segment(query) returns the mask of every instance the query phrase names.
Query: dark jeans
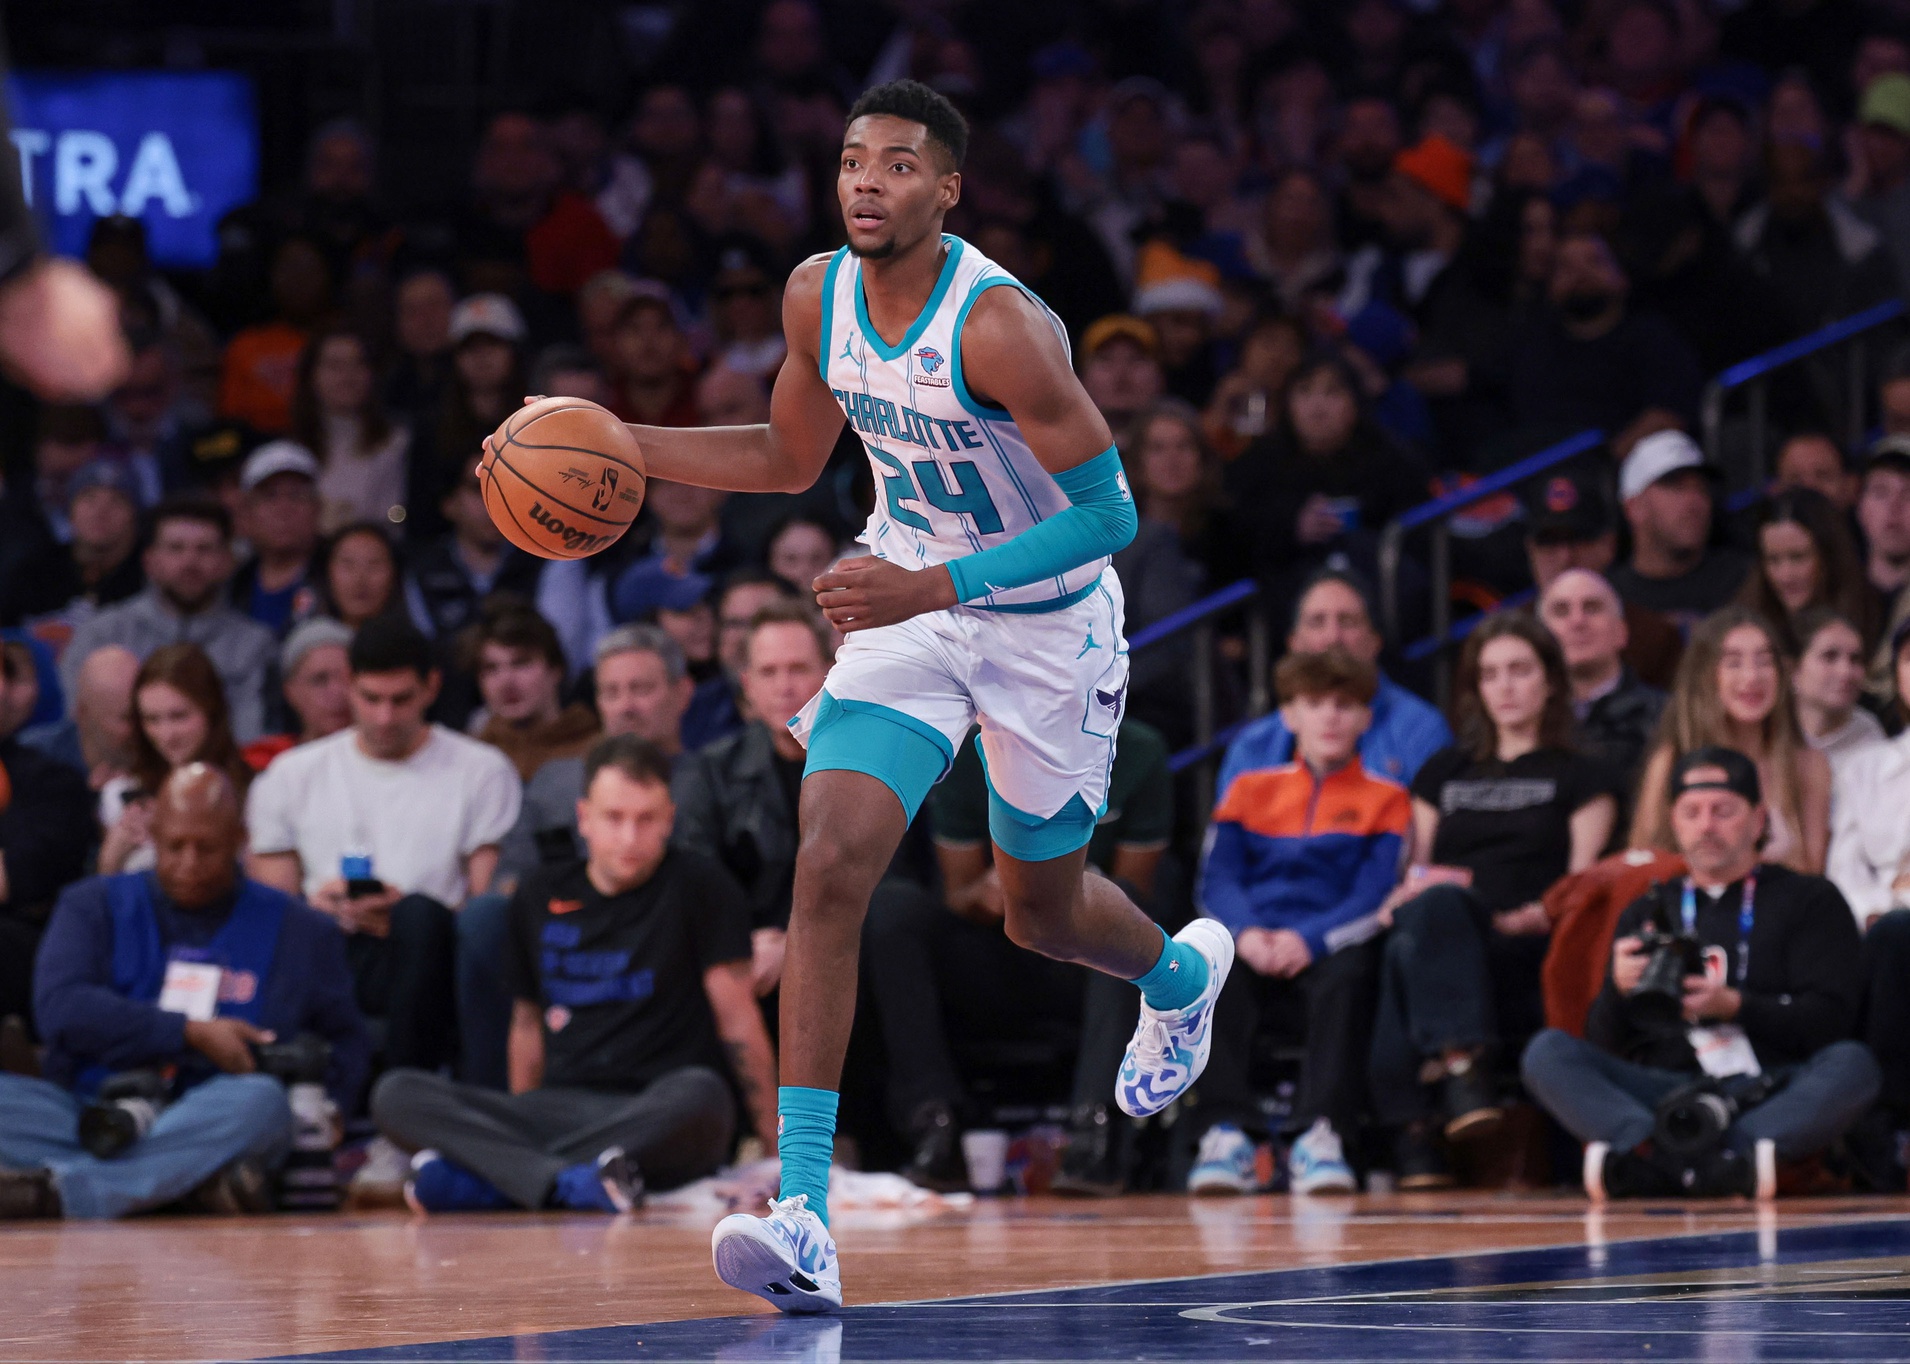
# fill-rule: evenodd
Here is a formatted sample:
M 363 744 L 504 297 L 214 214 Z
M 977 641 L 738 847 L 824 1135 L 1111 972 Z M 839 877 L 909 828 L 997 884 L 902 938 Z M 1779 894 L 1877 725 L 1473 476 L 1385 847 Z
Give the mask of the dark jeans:
M 559 1170 L 594 1158 L 610 1146 L 620 1146 L 635 1161 L 648 1188 L 669 1189 L 714 1172 L 727 1156 L 734 1129 L 735 1109 L 728 1083 L 707 1067 L 687 1066 L 669 1071 L 635 1094 L 573 1089 L 541 1089 L 518 1095 L 503 1094 L 412 1069 L 387 1073 L 372 1090 L 371 1110 L 380 1131 L 405 1148 L 434 1149 L 485 1179 L 522 1207 L 543 1207 Z
M 1450 1050 L 1485 1050 L 1489 1059 L 1511 1055 L 1543 1022 L 1543 1003 L 1540 974 L 1549 936 L 1507 936 L 1493 929 L 1490 911 L 1465 888 L 1441 884 L 1399 906 L 1384 947 L 1370 1064 L 1370 1084 L 1375 1116 L 1383 1124 L 1396 1127 L 1430 1115 L 1432 1103 L 1418 1075 L 1424 1061 Z
M 456 995 L 461 1060 L 459 1074 L 464 1081 L 502 1092 L 508 1088 L 506 1056 L 513 1001 L 503 976 L 503 963 L 510 925 L 510 898 L 499 893 L 472 897 L 456 915 Z
M 1343 1137 L 1355 1131 L 1365 1107 L 1369 1048 L 1383 945 L 1378 939 L 1333 952 L 1292 979 L 1266 978 L 1238 960 L 1219 998 L 1215 1011 L 1213 1047 L 1207 1069 L 1197 1084 L 1204 1127 L 1227 1121 L 1249 1128 L 1259 1127 L 1259 1110 L 1248 1078 L 1255 1036 L 1268 1011 L 1280 1009 L 1297 995 L 1305 1008 L 1306 1053 L 1290 1129 L 1303 1130 L 1319 1117 L 1326 1117 Z
M 413 894 L 401 898 L 392 908 L 390 932 L 384 939 L 357 932 L 347 938 L 348 960 L 355 978 L 357 1003 L 369 1018 L 385 1022 L 382 1058 L 387 1068 L 412 1067 L 432 1071 L 456 1059 L 454 964 L 456 944 L 456 917 L 450 909 L 425 895 Z
M 21 1017 L 31 1031 L 33 1024 L 32 995 L 33 968 L 39 942 L 44 930 L 44 923 L 0 908 L 0 1019 L 15 1015 Z
M 1522 1060 L 1525 1088 L 1569 1131 L 1582 1142 L 1604 1141 L 1615 1150 L 1632 1150 L 1652 1134 L 1657 1102 L 1696 1076 L 1632 1063 L 1561 1031 L 1549 1028 L 1532 1039 Z M 1758 1140 L 1771 1139 L 1781 1160 L 1799 1160 L 1814 1154 L 1848 1130 L 1875 1100 L 1879 1083 L 1878 1066 L 1862 1043 L 1845 1040 L 1828 1045 L 1801 1064 L 1770 1069 L 1786 1081 L 1774 1096 L 1739 1116 L 1726 1134 L 1727 1143 L 1747 1154 Z
M 1865 935 L 1863 947 L 1867 981 L 1864 1025 L 1860 1033 L 1871 1049 L 1882 1075 L 1881 1100 L 1897 1125 L 1910 1120 L 1910 910 L 1895 910 L 1879 918 Z
M 937 1101 L 962 1116 L 969 1103 L 950 1038 L 998 1042 L 1026 1041 L 1037 1032 L 1069 1036 L 1081 1015 L 1088 967 L 1054 961 L 1014 945 L 1000 928 L 983 927 L 959 918 L 928 893 L 904 882 L 886 881 L 873 896 L 863 939 L 867 984 L 889 1056 L 888 1103 L 890 1120 L 904 1131 L 922 1105 Z M 1131 995 L 1132 985 L 1116 982 Z

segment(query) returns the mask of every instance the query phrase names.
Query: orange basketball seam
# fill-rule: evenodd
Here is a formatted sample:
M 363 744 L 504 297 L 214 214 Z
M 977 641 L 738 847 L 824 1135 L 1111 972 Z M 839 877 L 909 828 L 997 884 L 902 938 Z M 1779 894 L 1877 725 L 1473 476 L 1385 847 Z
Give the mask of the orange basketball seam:
M 621 521 L 605 518 L 573 506 L 556 495 L 533 483 L 507 460 L 500 455 L 494 455 L 493 463 L 500 463 L 534 493 L 551 501 L 568 512 L 610 526 L 626 528 L 634 521 L 634 517 Z M 500 496 L 506 496 L 500 486 Z
M 496 475 L 495 466 L 496 457 L 494 452 L 492 462 L 486 465 L 490 484 L 496 487 L 498 503 L 510 517 L 512 522 L 527 541 L 537 542 L 537 538 L 526 531 L 511 505 L 509 499 Z M 490 511 L 490 501 L 486 498 L 486 510 Z M 524 547 L 519 545 L 520 551 Z

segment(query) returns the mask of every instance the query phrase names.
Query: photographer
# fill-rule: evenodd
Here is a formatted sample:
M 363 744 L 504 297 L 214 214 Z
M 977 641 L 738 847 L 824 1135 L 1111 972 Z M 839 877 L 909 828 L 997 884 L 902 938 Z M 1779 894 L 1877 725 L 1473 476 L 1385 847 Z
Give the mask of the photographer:
M 332 1048 L 326 1087 L 341 1108 L 351 1108 L 366 1077 L 370 1041 L 354 1003 L 342 936 L 327 919 L 276 890 L 240 877 L 237 858 L 245 836 L 238 800 L 227 775 L 203 764 L 190 764 L 169 775 L 156 797 L 152 829 L 157 861 L 155 871 L 82 880 L 60 896 L 42 942 L 36 969 L 35 1017 L 48 1045 L 44 1080 L 0 1073 L 0 1218 L 44 1217 L 109 1218 L 154 1208 L 185 1197 L 198 1212 L 266 1211 L 266 1175 L 293 1138 L 294 1120 L 283 1085 L 260 1070 L 256 1046 L 315 1033 Z M 102 1159 L 82 1141 L 82 1113 L 103 1088 L 134 1088 L 156 1103 L 141 1108 L 151 1124 L 121 1152 Z
M 1688 753 L 1673 767 L 1667 795 L 1674 838 L 1691 871 L 1686 880 L 1659 884 L 1627 909 L 1617 924 L 1610 974 L 1588 1017 L 1586 1040 L 1551 1029 L 1534 1038 L 1522 1060 L 1525 1086 L 1568 1130 L 1585 1142 L 1584 1181 L 1589 1197 L 1744 1194 L 1769 1199 L 1776 1192 L 1776 1161 L 1805 1159 L 1844 1133 L 1871 1104 L 1880 1084 L 1877 1065 L 1863 1045 L 1848 1039 L 1863 991 L 1858 938 L 1848 907 L 1830 882 L 1759 861 L 1767 814 L 1755 763 L 1736 750 L 1705 746 Z

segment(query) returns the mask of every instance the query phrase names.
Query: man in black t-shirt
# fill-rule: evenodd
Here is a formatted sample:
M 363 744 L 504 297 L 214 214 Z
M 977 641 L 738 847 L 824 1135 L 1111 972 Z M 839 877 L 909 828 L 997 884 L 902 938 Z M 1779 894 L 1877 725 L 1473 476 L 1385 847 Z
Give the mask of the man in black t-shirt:
M 1750 557 L 1738 549 L 1710 545 L 1714 484 L 1722 475 L 1705 461 L 1700 447 L 1681 431 L 1663 429 L 1637 442 L 1621 467 L 1619 492 L 1633 539 L 1631 559 L 1607 575 L 1623 600 L 1673 618 L 1687 634 L 1695 621 L 1726 604 L 1736 595 L 1751 567 Z
M 648 1185 L 669 1188 L 714 1172 L 729 1153 L 736 1115 L 731 1089 L 722 1073 L 726 1058 L 766 1148 L 776 1145 L 775 1063 L 750 982 L 749 912 L 735 880 L 709 858 L 668 845 L 673 821 L 668 759 L 644 740 L 626 734 L 602 741 L 589 753 L 577 820 L 589 859 L 542 869 L 525 879 L 513 898 L 505 968 L 514 999 L 509 1046 L 509 1096 L 416 1070 L 391 1071 L 374 1090 L 371 1110 L 383 1133 L 418 1153 L 406 1199 L 421 1212 L 552 1207 L 625 1212 Z

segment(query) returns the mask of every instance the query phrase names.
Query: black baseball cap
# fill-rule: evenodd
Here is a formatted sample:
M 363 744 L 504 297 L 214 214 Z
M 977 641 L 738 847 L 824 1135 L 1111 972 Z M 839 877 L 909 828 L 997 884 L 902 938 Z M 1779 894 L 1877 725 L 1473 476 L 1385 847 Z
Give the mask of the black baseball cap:
M 1910 436 L 1894 435 L 1885 437 L 1873 443 L 1867 452 L 1864 467 L 1866 472 L 1874 468 L 1888 468 L 1901 473 L 1910 474 Z
M 1604 483 L 1595 469 L 1584 465 L 1555 470 L 1533 481 L 1527 488 L 1524 503 L 1529 536 L 1542 543 L 1579 542 L 1593 539 L 1616 529 L 1615 515 Z
M 1688 752 L 1675 763 L 1669 783 L 1669 798 L 1673 801 L 1686 792 L 1693 790 L 1727 790 L 1739 795 L 1754 806 L 1761 803 L 1761 783 L 1755 763 L 1742 752 L 1721 746 L 1705 746 Z M 1703 773 L 1704 769 L 1719 769 L 1725 774 L 1722 780 L 1709 777 L 1692 778 L 1694 773 Z

